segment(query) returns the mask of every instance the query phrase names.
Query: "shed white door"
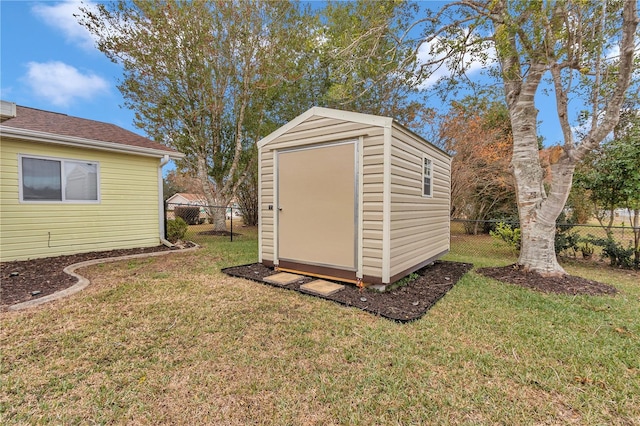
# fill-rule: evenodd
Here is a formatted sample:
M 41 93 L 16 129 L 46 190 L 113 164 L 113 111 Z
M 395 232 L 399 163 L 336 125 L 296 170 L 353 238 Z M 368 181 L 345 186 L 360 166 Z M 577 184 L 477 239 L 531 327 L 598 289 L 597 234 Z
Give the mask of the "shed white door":
M 355 142 L 348 142 L 287 151 L 280 151 L 278 157 L 278 259 L 355 270 L 356 266 L 356 227 L 355 223 L 356 207 L 356 185 Z

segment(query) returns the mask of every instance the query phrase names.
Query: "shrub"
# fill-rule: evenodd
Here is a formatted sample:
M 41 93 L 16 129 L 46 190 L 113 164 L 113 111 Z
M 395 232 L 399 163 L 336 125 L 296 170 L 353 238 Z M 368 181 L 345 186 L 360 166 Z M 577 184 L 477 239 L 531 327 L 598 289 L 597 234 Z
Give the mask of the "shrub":
M 509 246 L 515 250 L 520 251 L 521 235 L 521 231 L 519 227 L 514 228 L 510 225 L 503 222 L 499 222 L 496 226 L 495 230 L 490 231 L 490 235 L 494 238 L 506 242 Z
M 568 226 L 570 227 L 560 226 L 556 226 L 556 232 L 554 244 L 555 244 L 555 251 L 557 255 L 560 255 L 562 252 L 572 250 L 574 255 L 579 247 L 580 237 L 578 233 L 570 230 L 573 225 Z
M 594 248 L 593 244 L 590 239 L 586 238 L 581 238 L 577 246 L 578 248 L 582 253 L 584 259 L 591 259 L 592 256 L 594 252 Z
M 581 240 L 579 234 L 571 229 L 576 225 L 573 221 L 568 219 L 564 211 L 563 210 L 557 219 L 556 224 L 556 229 L 554 245 L 556 254 L 559 255 L 563 252 L 572 250 L 574 257 L 579 247 L 578 244 Z
M 183 239 L 186 233 L 188 228 L 188 224 L 180 217 L 176 217 L 176 219 L 167 221 L 167 238 L 170 242 L 174 243 L 179 240 Z
M 618 242 L 611 238 L 595 238 L 589 234 L 589 241 L 593 244 L 602 247 L 602 257 L 610 259 L 610 266 L 618 266 L 624 268 L 637 268 L 640 266 L 635 263 L 632 257 L 634 253 L 634 248 L 630 246 L 626 249 Z
M 191 225 L 197 225 L 199 221 L 200 211 L 200 207 L 184 206 L 176 206 L 174 210 L 174 214 L 176 218 L 182 218 L 186 224 Z

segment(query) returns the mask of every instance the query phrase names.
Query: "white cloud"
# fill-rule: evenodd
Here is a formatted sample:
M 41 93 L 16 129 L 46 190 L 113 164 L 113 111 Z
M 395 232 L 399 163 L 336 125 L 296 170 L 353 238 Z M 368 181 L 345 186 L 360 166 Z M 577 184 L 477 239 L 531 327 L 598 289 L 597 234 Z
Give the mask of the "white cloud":
M 446 52 L 439 53 L 438 48 L 442 42 L 441 37 L 436 37 L 432 40 L 421 44 L 417 52 L 417 59 L 419 64 L 424 64 L 438 60 L 444 61 L 436 68 L 432 67 L 431 74 L 420 85 L 420 89 L 426 89 L 436 84 L 440 78 L 450 76 L 454 71 L 450 66 L 450 60 L 445 60 Z M 465 72 L 469 77 L 478 74 L 480 71 L 497 62 L 497 56 L 494 48 L 491 45 L 484 53 L 487 58 L 483 61 L 475 54 L 465 53 L 463 57 Z M 464 29 L 466 37 L 469 29 Z
M 44 98 L 56 106 L 67 106 L 77 99 L 90 99 L 99 94 L 108 92 L 109 88 L 108 82 L 103 78 L 92 73 L 83 74 L 74 67 L 58 61 L 54 61 L 45 63 L 29 62 L 27 75 L 25 79 L 28 84 L 36 95 Z
M 95 39 L 87 29 L 78 23 L 78 19 L 72 15 L 80 13 L 79 8 L 83 6 L 90 8 L 95 7 L 90 3 L 68 0 L 63 2 L 51 5 L 41 3 L 37 4 L 32 7 L 32 12 L 50 26 L 62 31 L 68 41 L 77 44 L 83 48 L 92 51 L 95 47 Z

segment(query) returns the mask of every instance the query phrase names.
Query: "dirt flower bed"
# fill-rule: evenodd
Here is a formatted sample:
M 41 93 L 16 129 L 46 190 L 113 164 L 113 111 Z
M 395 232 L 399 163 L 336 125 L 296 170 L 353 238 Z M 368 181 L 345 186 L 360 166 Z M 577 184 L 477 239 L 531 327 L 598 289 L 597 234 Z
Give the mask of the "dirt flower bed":
M 537 273 L 524 271 L 516 265 L 510 265 L 503 267 L 480 268 L 475 271 L 485 276 L 504 282 L 547 293 L 551 293 L 571 295 L 612 295 L 618 292 L 615 287 L 605 284 L 580 277 L 568 275 L 560 277 L 544 277 Z
M 471 269 L 473 265 L 462 263 L 442 261 L 438 261 L 433 264 L 417 271 L 415 279 L 407 280 L 405 284 L 400 287 L 383 292 L 370 289 L 360 289 L 354 285 L 346 284 L 344 289 L 329 296 L 317 296 L 348 306 L 352 306 L 377 315 L 400 322 L 412 321 L 420 318 L 455 285 L 462 276 Z M 300 291 L 300 286 L 317 278 L 305 277 L 289 285 L 279 285 L 264 283 L 263 278 L 275 274 L 274 270 L 266 267 L 261 264 L 251 264 L 223 269 L 223 272 L 231 276 L 249 279 L 265 284 L 297 291 Z
M 18 303 L 39 298 L 67 288 L 75 284 L 77 280 L 73 277 L 63 272 L 64 268 L 73 264 L 89 260 L 147 253 L 151 253 L 172 250 L 168 247 L 161 245 L 156 247 L 136 248 L 84 253 L 45 258 L 0 263 L 0 309 Z

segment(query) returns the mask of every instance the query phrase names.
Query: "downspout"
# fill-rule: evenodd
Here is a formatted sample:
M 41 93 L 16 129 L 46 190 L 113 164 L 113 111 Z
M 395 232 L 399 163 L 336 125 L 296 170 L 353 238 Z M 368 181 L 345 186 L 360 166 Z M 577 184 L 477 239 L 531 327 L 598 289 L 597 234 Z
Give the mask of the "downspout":
M 165 214 L 164 208 L 163 185 L 162 169 L 170 160 L 169 155 L 165 154 L 161 159 L 158 168 L 158 215 L 159 237 L 160 242 L 164 245 L 170 247 L 175 246 L 170 242 L 164 238 L 165 234 L 165 228 L 164 224 Z

